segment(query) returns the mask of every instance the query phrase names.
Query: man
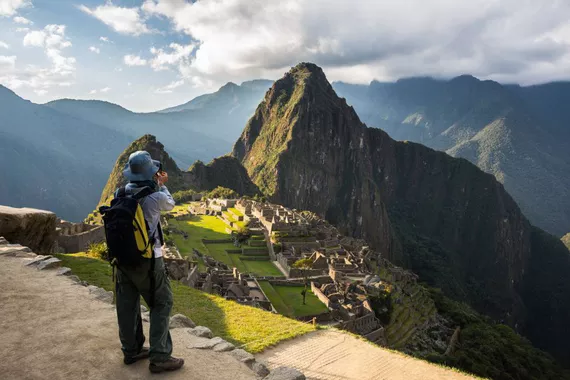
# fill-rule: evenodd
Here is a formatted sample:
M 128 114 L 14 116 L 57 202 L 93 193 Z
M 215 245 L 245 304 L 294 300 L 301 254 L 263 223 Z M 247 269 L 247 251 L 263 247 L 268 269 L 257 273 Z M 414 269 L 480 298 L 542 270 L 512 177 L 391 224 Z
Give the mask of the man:
M 149 237 L 154 243 L 154 258 L 147 259 L 138 267 L 119 267 L 117 273 L 116 304 L 120 337 L 125 364 L 132 364 L 141 359 L 150 358 L 149 370 L 154 373 L 181 369 L 185 360 L 172 357 L 172 342 L 169 330 L 169 317 L 172 306 L 172 293 L 162 257 L 162 231 L 160 225 L 160 212 L 172 210 L 175 203 L 165 184 L 168 180 L 168 174 L 160 170 L 161 166 L 160 162 L 152 159 L 147 151 L 138 151 L 131 154 L 123 174 L 129 181 L 125 189 L 126 195 L 133 195 L 149 186 L 153 192 L 139 201 L 149 228 Z M 145 340 L 143 332 L 140 305 L 141 294 L 150 308 L 150 349 L 142 346 Z M 153 259 L 154 265 L 150 266 Z

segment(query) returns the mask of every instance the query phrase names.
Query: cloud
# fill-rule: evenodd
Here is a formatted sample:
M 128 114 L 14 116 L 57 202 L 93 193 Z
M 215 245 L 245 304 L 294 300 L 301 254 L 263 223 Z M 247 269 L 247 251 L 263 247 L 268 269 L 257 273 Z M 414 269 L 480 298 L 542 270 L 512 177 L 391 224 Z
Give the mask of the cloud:
M 0 16 L 12 16 L 16 13 L 18 9 L 26 7 L 31 6 L 31 1 L 27 0 L 0 0 Z
M 109 87 L 105 87 L 101 89 L 94 89 L 89 92 L 90 96 L 91 95 L 99 93 L 106 93 L 110 91 L 112 89 Z
M 16 56 L 4 56 L 0 55 L 0 69 L 4 71 L 7 71 L 12 70 L 15 68 Z
M 96 47 L 92 46 L 90 46 L 89 49 L 90 51 L 95 53 L 98 54 L 100 53 L 100 49 Z
M 110 42 L 111 42 L 108 37 L 103 37 L 102 35 L 99 39 L 100 41 L 109 43 Z
M 124 59 L 124 63 L 128 66 L 143 66 L 147 64 L 147 60 L 143 59 L 139 56 L 133 55 L 125 55 L 123 61 Z
M 186 66 L 191 64 L 191 55 L 195 48 L 195 44 L 183 45 L 172 43 L 168 46 L 170 51 L 167 51 L 153 47 L 149 51 L 155 56 L 150 62 L 151 67 L 156 71 L 165 70 L 173 66 Z
M 48 91 L 43 89 L 38 89 L 40 90 L 34 90 L 34 91 L 37 95 L 42 96 L 48 93 Z
M 161 94 L 172 93 L 174 89 L 175 89 L 183 85 L 184 85 L 185 81 L 182 79 L 183 80 L 174 81 L 167 85 L 161 88 L 156 89 L 154 93 Z
M 424 75 L 447 77 L 468 73 L 484 78 L 509 80 L 524 83 L 567 78 L 567 68 L 570 64 L 570 32 L 567 25 L 570 2 L 555 0 L 534 1 L 530 0 L 473 0 L 468 2 L 452 0 L 410 0 L 395 2 L 360 0 L 348 2 L 321 0 L 285 0 L 278 2 L 259 0 L 199 0 L 192 2 L 165 0 L 146 0 L 140 8 L 149 17 L 162 17 L 170 22 L 174 30 L 188 35 L 197 44 L 192 56 L 184 66 L 184 76 L 208 80 L 223 81 L 265 76 L 276 77 L 300 61 L 312 61 L 324 67 L 330 79 L 391 80 L 407 76 Z
M 29 47 L 38 47 L 42 49 L 50 64 L 46 67 L 35 65 L 19 65 L 16 67 L 13 63 L 11 68 L 0 70 L 0 82 L 1 82 L 14 89 L 21 87 L 27 87 L 33 89 L 38 95 L 46 93 L 48 89 L 54 86 L 65 87 L 73 84 L 75 76 L 75 65 L 76 61 L 74 57 L 64 55 L 63 50 L 73 45 L 65 35 L 66 27 L 63 25 L 59 25 L 51 24 L 40 30 L 29 31 L 23 38 L 23 45 Z
M 33 23 L 32 21 L 26 18 L 19 16 L 17 16 L 13 18 L 13 20 L 14 22 L 19 24 L 32 25 Z
M 16 32 L 29 32 L 30 30 L 30 28 L 24 27 L 22 28 L 16 28 Z
M 8 44 L 2 41 L 0 41 L 0 48 L 8 49 L 11 47 Z
M 131 8 L 116 6 L 109 2 L 104 5 L 101 5 L 94 8 L 89 8 L 84 5 L 79 5 L 80 10 L 98 19 L 110 27 L 118 33 L 137 36 L 143 34 L 151 33 L 152 31 L 147 28 L 139 8 Z

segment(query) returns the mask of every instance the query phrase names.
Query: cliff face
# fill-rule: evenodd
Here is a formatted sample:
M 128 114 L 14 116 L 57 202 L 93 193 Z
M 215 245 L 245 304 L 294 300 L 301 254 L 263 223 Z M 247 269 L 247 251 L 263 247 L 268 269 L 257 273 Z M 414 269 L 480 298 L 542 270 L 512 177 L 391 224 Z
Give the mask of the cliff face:
M 314 211 L 352 235 L 364 238 L 389 259 L 410 268 L 431 284 L 440 287 L 448 294 L 465 301 L 493 317 L 521 327 L 527 320 L 527 315 L 541 310 L 529 310 L 521 294 L 531 253 L 531 226 L 511 197 L 493 176 L 485 173 L 464 159 L 457 159 L 418 144 L 393 141 L 383 130 L 367 128 L 345 100 L 337 97 L 321 69 L 312 64 L 300 64 L 275 83 L 251 119 L 234 147 L 233 155 L 242 162 L 252 179 L 272 201 L 296 208 Z

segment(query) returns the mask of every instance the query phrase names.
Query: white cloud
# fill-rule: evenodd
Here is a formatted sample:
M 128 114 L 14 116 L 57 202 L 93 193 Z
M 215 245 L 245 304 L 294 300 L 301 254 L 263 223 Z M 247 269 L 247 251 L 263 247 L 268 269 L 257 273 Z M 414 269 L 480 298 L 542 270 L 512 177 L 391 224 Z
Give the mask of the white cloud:
M 7 71 L 14 70 L 15 66 L 16 58 L 16 56 L 4 56 L 0 55 L 0 67 L 3 71 Z
M 147 60 L 143 59 L 139 56 L 133 55 L 125 55 L 124 58 L 124 63 L 128 66 L 143 66 L 147 64 Z
M 193 2 L 166 0 L 145 0 L 141 8 L 147 15 L 163 17 L 170 21 L 176 31 L 185 33 L 197 42 L 194 56 L 183 68 L 185 77 L 201 81 L 214 80 L 219 82 L 264 76 L 277 77 L 300 61 L 311 61 L 323 66 L 330 79 L 389 80 L 416 75 L 454 76 L 464 73 L 470 73 L 482 78 L 500 79 L 525 83 L 567 78 L 567 68 L 570 64 L 570 33 L 567 29 L 570 1 L 546 0 L 538 2 L 527 0 L 474 0 L 468 1 L 446 0 L 409 0 L 396 2 L 363 0 L 343 1 L 317 0 L 285 0 L 278 2 L 262 0 L 198 0 Z
M 139 8 L 131 8 L 116 6 L 109 1 L 105 4 L 91 9 L 84 5 L 80 5 L 79 9 L 88 14 L 98 19 L 110 27 L 118 33 L 137 36 L 142 34 L 151 33 L 151 31 L 147 27 L 142 16 Z
M 24 38 L 23 42 L 24 46 L 30 46 L 43 47 L 45 42 L 46 36 L 46 32 L 42 30 L 38 30 L 40 31 L 32 31 L 27 33 Z
M 11 47 L 8 44 L 2 41 L 0 41 L 0 48 L 8 49 Z
M 32 21 L 26 18 L 19 16 L 17 16 L 13 18 L 13 20 L 15 23 L 27 25 L 32 25 L 33 23 Z
M 151 67 L 156 71 L 165 70 L 172 66 L 186 66 L 191 64 L 191 54 L 195 48 L 195 44 L 183 45 L 172 43 L 169 46 L 169 53 L 163 49 L 158 49 L 153 47 L 149 50 L 154 56 L 150 63 Z
M 98 39 L 100 39 L 100 41 L 109 43 L 110 42 L 111 42 L 108 37 L 104 37 L 102 36 Z
M 22 28 L 16 28 L 16 32 L 29 32 L 30 30 L 30 28 L 24 27 Z
M 95 53 L 98 54 L 100 53 L 100 49 L 96 47 L 92 46 L 90 46 L 89 49 L 90 51 Z
M 18 9 L 32 5 L 30 0 L 0 0 L 0 16 L 12 16 L 16 13 Z
M 105 87 L 101 89 L 94 89 L 89 92 L 90 96 L 91 95 L 99 93 L 106 93 L 110 91 L 112 89 L 109 87 Z
M 175 89 L 183 85 L 184 85 L 185 81 L 182 79 L 183 80 L 174 81 L 167 85 L 161 88 L 156 89 L 154 93 L 161 94 L 172 93 L 174 89 Z
M 65 26 L 51 24 L 40 30 L 29 31 L 23 38 L 23 45 L 29 47 L 38 47 L 42 48 L 50 64 L 47 68 L 35 65 L 20 65 L 9 70 L 0 71 L 0 82 L 7 84 L 11 88 L 27 87 L 32 89 L 39 95 L 44 94 L 45 91 L 54 86 L 58 86 L 63 87 L 72 85 L 74 81 L 76 59 L 72 57 L 64 55 L 63 50 L 71 46 L 71 43 L 65 35 Z
M 38 89 L 40 90 L 34 90 L 34 91 L 37 95 L 42 96 L 48 93 L 48 91 L 43 89 Z

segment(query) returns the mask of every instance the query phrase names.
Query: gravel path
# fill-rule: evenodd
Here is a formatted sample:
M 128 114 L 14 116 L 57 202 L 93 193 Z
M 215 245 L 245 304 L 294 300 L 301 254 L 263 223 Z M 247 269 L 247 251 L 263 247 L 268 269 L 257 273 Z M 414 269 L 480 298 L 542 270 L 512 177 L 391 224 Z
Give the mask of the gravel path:
M 281 366 L 295 367 L 306 375 L 308 379 L 321 380 L 442 380 L 465 380 L 474 378 L 400 354 L 392 352 L 370 344 L 354 337 L 334 330 L 322 330 L 311 333 L 281 344 L 256 356 L 260 360 L 267 362 L 270 368 Z
M 113 306 L 93 299 L 86 287 L 74 284 L 69 278 L 56 276 L 53 270 L 40 271 L 22 265 L 22 259 L 0 256 L 0 378 L 5 379 L 47 379 L 51 380 L 68 379 L 92 380 L 97 379 L 171 379 L 200 380 L 209 379 L 254 380 L 255 376 L 251 370 L 227 354 L 204 350 L 186 348 L 192 339 L 183 329 L 173 329 L 174 355 L 186 359 L 185 368 L 176 372 L 152 376 L 148 370 L 147 359 L 128 367 L 122 363 L 115 312 Z M 145 327 L 148 336 L 148 323 Z

